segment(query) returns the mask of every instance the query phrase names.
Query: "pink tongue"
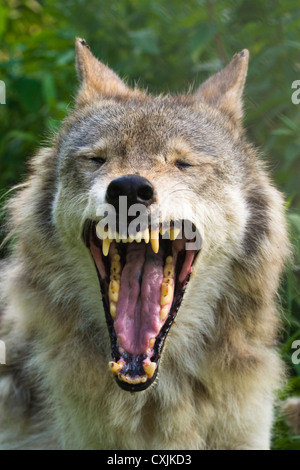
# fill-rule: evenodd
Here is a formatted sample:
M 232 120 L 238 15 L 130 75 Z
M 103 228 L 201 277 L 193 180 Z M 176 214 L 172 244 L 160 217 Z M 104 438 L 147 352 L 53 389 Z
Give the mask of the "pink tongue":
M 146 352 L 149 344 L 149 339 L 156 336 L 159 332 L 161 327 L 160 314 L 160 303 L 161 287 L 163 276 L 163 251 L 160 249 L 158 254 L 154 254 L 150 244 L 138 243 L 127 244 L 126 263 L 123 268 L 121 278 L 121 285 L 117 307 L 117 312 L 115 324 L 115 331 L 121 342 L 121 346 L 129 353 L 134 354 L 141 354 Z

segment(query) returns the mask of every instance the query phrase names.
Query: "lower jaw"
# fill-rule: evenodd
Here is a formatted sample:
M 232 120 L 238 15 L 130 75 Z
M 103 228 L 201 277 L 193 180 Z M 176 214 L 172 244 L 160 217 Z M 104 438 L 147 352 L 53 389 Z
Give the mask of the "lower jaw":
M 153 254 L 154 264 L 156 255 L 162 258 L 164 268 L 171 265 L 170 260 L 173 259 L 174 271 L 169 278 L 164 278 L 161 285 L 160 314 L 155 313 L 156 330 L 148 341 L 147 330 L 144 337 L 139 338 L 140 346 L 130 344 L 121 338 L 123 325 L 131 321 L 129 314 L 120 311 L 122 300 L 118 303 L 117 292 L 113 291 L 112 286 L 118 286 L 118 279 L 120 279 L 121 289 L 120 294 L 122 298 L 122 286 L 126 281 L 125 277 L 126 255 L 129 250 L 127 244 L 114 242 L 110 244 L 109 251 L 105 257 L 102 253 L 103 247 L 103 241 L 99 240 L 96 234 L 96 226 L 93 222 L 89 228 L 89 235 L 86 241 L 91 251 L 98 274 L 107 325 L 111 341 L 112 359 L 109 363 L 109 367 L 118 385 L 126 391 L 135 392 L 147 389 L 156 379 L 164 346 L 170 330 L 182 301 L 184 292 L 189 281 L 192 270 L 192 266 L 198 251 L 188 255 L 184 248 L 184 238 L 180 241 L 174 240 L 159 240 L 160 244 L 159 253 Z M 136 310 L 137 322 L 144 318 L 145 323 L 149 320 L 142 311 Z M 170 288 L 166 287 L 168 279 L 172 286 L 172 295 L 170 297 Z M 139 248 L 133 244 L 130 249 Z M 166 291 L 167 298 L 162 297 Z M 150 248 L 146 247 L 148 253 Z M 142 330 L 144 325 L 140 324 Z M 137 327 L 137 334 L 140 334 Z

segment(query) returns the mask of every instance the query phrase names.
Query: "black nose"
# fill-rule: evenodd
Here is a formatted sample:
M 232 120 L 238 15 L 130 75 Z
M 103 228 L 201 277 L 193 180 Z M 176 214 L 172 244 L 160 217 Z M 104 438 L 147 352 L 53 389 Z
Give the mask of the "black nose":
M 127 196 L 127 203 L 128 207 L 135 203 L 143 204 L 147 207 L 154 202 L 154 188 L 152 184 L 145 178 L 137 175 L 125 175 L 111 181 L 107 189 L 106 196 L 107 202 L 111 204 L 118 210 L 119 204 L 119 196 Z

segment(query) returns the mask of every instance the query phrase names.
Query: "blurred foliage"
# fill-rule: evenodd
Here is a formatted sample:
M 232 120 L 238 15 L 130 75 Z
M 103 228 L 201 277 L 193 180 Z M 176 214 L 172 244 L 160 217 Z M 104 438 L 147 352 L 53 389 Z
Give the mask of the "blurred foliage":
M 245 96 L 246 123 L 249 137 L 260 149 L 267 162 L 276 184 L 286 195 L 292 242 L 295 248 L 294 261 L 285 276 L 282 287 L 282 309 L 285 315 L 286 332 L 283 338 L 282 354 L 290 368 L 292 378 L 281 398 L 293 393 L 300 394 L 300 366 L 291 364 L 291 341 L 300 337 L 300 298 L 299 289 L 300 267 L 300 197 L 299 193 L 300 145 L 300 105 L 292 104 L 292 82 L 300 78 L 300 4 L 294 0 L 243 0 L 218 1 L 214 0 L 165 1 L 161 0 L 122 0 L 111 2 L 103 0 L 0 0 L 0 79 L 6 83 L 6 105 L 0 105 L 0 179 L 1 201 L 5 202 L 7 189 L 24 178 L 26 160 L 49 135 L 58 128 L 60 122 L 67 112 L 77 87 L 74 65 L 74 37 L 79 36 L 85 38 L 96 55 L 132 84 L 137 80 L 140 86 L 156 92 L 187 90 L 191 84 L 198 84 L 230 60 L 234 53 L 246 47 L 250 50 L 251 57 Z M 291 435 L 280 418 L 275 428 L 274 448 L 300 448 L 300 439 Z

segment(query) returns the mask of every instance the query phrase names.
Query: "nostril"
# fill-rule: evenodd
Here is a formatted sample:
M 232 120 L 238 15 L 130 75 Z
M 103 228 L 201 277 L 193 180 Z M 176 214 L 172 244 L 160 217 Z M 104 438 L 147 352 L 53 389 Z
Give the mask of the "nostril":
M 139 187 L 137 190 L 137 196 L 141 201 L 145 201 L 146 202 L 150 200 L 152 200 L 154 193 L 154 189 L 151 183 L 150 183 Z
M 114 200 L 116 200 L 120 197 L 118 196 L 126 195 L 125 191 L 124 193 L 124 188 L 116 181 L 112 181 L 109 185 L 107 189 L 107 199 L 111 201 Z

